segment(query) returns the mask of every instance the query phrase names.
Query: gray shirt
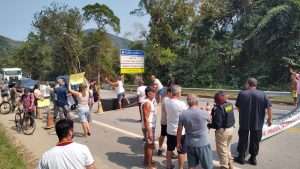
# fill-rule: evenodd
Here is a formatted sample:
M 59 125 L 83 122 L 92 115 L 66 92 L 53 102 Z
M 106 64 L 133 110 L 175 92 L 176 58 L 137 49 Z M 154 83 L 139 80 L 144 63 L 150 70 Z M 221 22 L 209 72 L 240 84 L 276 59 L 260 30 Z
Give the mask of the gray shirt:
M 209 115 L 208 112 L 203 111 L 199 109 L 193 108 L 189 108 L 183 112 L 179 119 L 179 126 L 184 127 L 186 131 L 186 145 L 190 147 L 200 147 L 205 146 L 209 144 L 208 135 L 208 131 L 207 124 L 209 119 Z
M 253 89 L 248 89 L 250 90 L 245 90 L 240 92 L 237 99 L 236 104 L 236 105 L 239 109 L 239 121 L 240 129 L 247 130 L 262 130 L 262 129 L 264 122 L 265 117 L 266 109 L 267 108 L 271 107 L 271 103 L 264 92 L 259 90 Z

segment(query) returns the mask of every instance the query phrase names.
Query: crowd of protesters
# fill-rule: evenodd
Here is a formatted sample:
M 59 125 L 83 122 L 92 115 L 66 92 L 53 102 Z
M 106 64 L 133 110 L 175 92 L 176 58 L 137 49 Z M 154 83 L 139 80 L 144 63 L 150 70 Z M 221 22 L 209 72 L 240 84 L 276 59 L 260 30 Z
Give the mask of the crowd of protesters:
M 228 101 L 228 96 L 222 91 L 216 93 L 214 97 L 214 106 L 212 107 L 208 104 L 204 106 L 200 106 L 199 99 L 196 95 L 188 95 L 186 101 L 183 101 L 181 96 L 182 88 L 171 80 L 165 88 L 158 78 L 153 75 L 150 77 L 151 83 L 147 86 L 142 79 L 138 79 L 137 97 L 141 124 L 145 142 L 144 149 L 144 164 L 147 169 L 155 169 L 155 164 L 152 158 L 154 154 L 155 144 L 155 137 L 157 129 L 158 111 L 159 103 L 161 108 L 160 127 L 161 132 L 158 141 L 157 155 L 161 157 L 164 152 L 164 143 L 166 138 L 166 168 L 169 169 L 176 167 L 171 159 L 177 158 L 179 169 L 183 169 L 187 157 L 188 167 L 192 169 L 200 165 L 205 169 L 213 169 L 213 158 L 210 140 L 209 139 L 209 130 L 215 129 L 215 141 L 217 154 L 219 158 L 221 169 L 234 169 L 233 161 L 241 164 L 245 164 L 246 152 L 249 149 L 250 158 L 248 160 L 249 164 L 257 165 L 256 157 L 259 151 L 259 146 L 262 136 L 262 130 L 265 119 L 265 114 L 268 114 L 267 123 L 270 127 L 272 123 L 272 113 L 270 101 L 264 92 L 257 89 L 257 80 L 254 78 L 249 78 L 246 82 L 246 89 L 240 92 L 237 98 L 235 105 L 240 113 L 238 134 L 239 138 L 237 150 L 239 154 L 233 159 L 230 148 L 235 126 L 234 105 Z M 72 139 L 74 135 L 73 124 L 70 113 L 72 107 L 70 104 L 70 97 L 75 98 L 76 105 L 84 136 L 87 137 L 92 135 L 91 126 L 91 111 L 94 104 L 97 103 L 97 112 L 101 107 L 99 88 L 95 81 L 88 82 L 86 79 L 83 83 L 79 85 L 77 90 L 63 78 L 58 78 L 56 85 L 35 85 L 33 89 L 24 88 L 19 101 L 15 101 L 18 93 L 15 87 L 11 88 L 10 93 L 14 106 L 22 105 L 25 111 L 35 116 L 36 118 L 41 119 L 42 112 L 39 103 L 45 99 L 50 99 L 53 103 L 53 111 L 48 111 L 47 116 L 47 120 L 45 129 L 50 129 L 54 127 L 59 140 L 58 145 L 44 153 L 39 163 L 38 168 L 85 168 L 90 169 L 95 168 L 94 160 L 89 150 L 86 146 L 73 142 Z M 125 96 L 124 79 L 120 75 L 114 82 L 105 77 L 105 81 L 115 89 L 117 96 L 118 108 L 122 109 L 123 101 L 129 102 Z M 291 79 L 295 81 L 294 90 L 300 76 L 291 69 L 292 74 Z
M 213 158 L 211 144 L 208 138 L 209 130 L 215 129 L 215 141 L 217 154 L 220 162 L 220 169 L 234 169 L 233 161 L 243 165 L 246 161 L 246 152 L 248 148 L 250 156 L 248 163 L 252 165 L 257 165 L 256 157 L 259 151 L 259 146 L 262 136 L 262 130 L 265 119 L 265 114 L 268 114 L 267 123 L 269 127 L 272 123 L 272 110 L 270 101 L 264 92 L 257 89 L 257 80 L 254 78 L 250 78 L 246 81 L 245 90 L 241 91 L 238 96 L 235 105 L 239 112 L 239 125 L 238 134 L 239 138 L 237 150 L 239 154 L 234 159 L 231 154 L 231 143 L 234 133 L 235 122 L 234 111 L 234 105 L 228 101 L 228 95 L 222 91 L 216 93 L 214 97 L 214 106 L 210 109 L 210 105 L 200 106 L 198 97 L 194 95 L 188 95 L 185 103 L 181 98 L 181 87 L 173 83 L 168 84 L 168 86 L 162 89 L 158 87 L 161 83 L 155 76 L 151 76 L 152 84 L 146 87 L 141 79 L 136 93 L 139 97 L 139 108 L 142 120 L 142 129 L 144 136 L 145 143 L 144 152 L 144 163 L 146 168 L 150 169 L 154 169 L 155 165 L 152 159 L 153 153 L 155 146 L 155 136 L 158 106 L 158 100 L 161 100 L 161 131 L 159 141 L 157 154 L 161 156 L 163 152 L 163 144 L 166 136 L 167 137 L 166 164 L 166 168 L 169 169 L 176 167 L 172 162 L 175 148 L 177 152 L 178 169 L 183 169 L 186 158 L 188 162 L 188 168 L 193 169 L 200 165 L 205 169 L 213 169 Z

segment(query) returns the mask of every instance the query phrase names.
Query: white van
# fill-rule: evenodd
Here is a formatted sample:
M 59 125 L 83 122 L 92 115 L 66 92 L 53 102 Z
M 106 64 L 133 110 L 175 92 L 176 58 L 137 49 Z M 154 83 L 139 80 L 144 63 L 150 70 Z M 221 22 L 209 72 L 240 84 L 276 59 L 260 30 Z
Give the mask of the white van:
M 1 68 L 0 72 L 0 76 L 1 80 L 6 81 L 8 81 L 21 80 L 23 75 L 22 74 L 22 69 L 20 68 Z

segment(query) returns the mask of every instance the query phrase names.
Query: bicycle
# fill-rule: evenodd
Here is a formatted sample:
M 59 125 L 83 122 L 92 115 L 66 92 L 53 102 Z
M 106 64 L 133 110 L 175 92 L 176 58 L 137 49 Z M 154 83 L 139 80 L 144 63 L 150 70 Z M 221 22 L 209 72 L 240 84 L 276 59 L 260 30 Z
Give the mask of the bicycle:
M 34 132 L 36 128 L 36 123 L 34 118 L 33 113 L 27 112 L 22 109 L 18 106 L 15 116 L 15 123 L 17 131 L 18 132 L 24 131 L 22 132 L 26 135 L 32 135 Z
M 13 107 L 9 100 L 9 94 L 7 93 L 3 93 L 1 94 L 2 98 L 2 101 L 0 105 L 0 113 L 3 114 L 7 114 L 11 112 L 13 108 Z

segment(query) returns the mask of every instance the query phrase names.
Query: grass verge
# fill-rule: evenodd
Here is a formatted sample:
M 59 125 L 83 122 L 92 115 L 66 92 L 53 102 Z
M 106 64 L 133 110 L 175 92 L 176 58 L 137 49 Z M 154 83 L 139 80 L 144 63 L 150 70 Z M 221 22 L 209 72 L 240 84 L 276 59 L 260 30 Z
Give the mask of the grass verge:
M 0 125 L 0 169 L 24 169 L 26 168 L 26 164 L 20 154 L 18 154 L 17 148 L 11 143 L 2 125 Z

